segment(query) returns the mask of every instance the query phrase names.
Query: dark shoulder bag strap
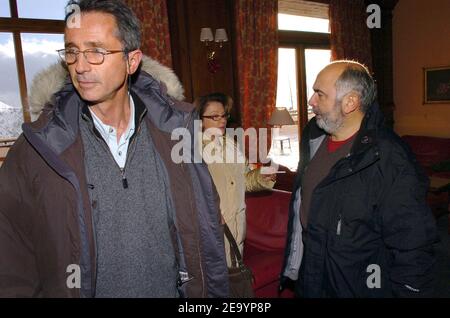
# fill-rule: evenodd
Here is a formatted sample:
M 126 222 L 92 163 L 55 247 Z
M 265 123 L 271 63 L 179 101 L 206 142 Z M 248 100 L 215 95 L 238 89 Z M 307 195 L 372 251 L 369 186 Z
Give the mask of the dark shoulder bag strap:
M 240 252 L 236 242 L 227 224 L 225 222 L 224 227 L 224 232 L 226 237 L 230 244 L 231 258 L 232 264 L 235 268 L 236 266 L 236 260 L 239 266 L 239 267 L 243 267 L 244 265 L 241 253 Z

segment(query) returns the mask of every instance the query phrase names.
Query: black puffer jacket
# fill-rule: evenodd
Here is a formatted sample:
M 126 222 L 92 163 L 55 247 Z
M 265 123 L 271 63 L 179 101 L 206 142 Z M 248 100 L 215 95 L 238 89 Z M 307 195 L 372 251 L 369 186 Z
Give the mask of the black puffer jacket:
M 437 239 L 435 222 L 425 200 L 428 184 L 428 180 L 419 167 L 410 150 L 394 132 L 384 126 L 382 116 L 377 105 L 373 105 L 365 117 L 352 147 L 350 154 L 336 163 L 328 175 L 315 189 L 312 196 L 307 230 L 302 231 L 299 219 L 299 206 L 302 178 L 310 160 L 325 136 L 325 132 L 318 128 L 315 119 L 311 120 L 302 135 L 300 162 L 291 200 L 286 252 L 281 277 L 281 287 L 290 279 L 296 281 L 297 295 L 305 297 L 379 297 L 416 296 L 423 297 L 432 296 L 434 255 L 433 244 Z

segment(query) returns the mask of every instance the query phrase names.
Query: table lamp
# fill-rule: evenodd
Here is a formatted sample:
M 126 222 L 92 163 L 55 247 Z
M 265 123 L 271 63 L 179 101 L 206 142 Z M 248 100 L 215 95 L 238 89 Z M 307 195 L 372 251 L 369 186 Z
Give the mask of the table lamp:
M 281 108 L 276 108 L 272 114 L 268 122 L 268 124 L 272 126 L 281 128 L 284 125 L 295 125 L 295 123 L 287 109 L 284 107 L 279 107 Z M 281 154 L 285 154 L 284 153 L 283 141 L 287 141 L 289 146 L 289 150 L 291 148 L 290 143 L 290 138 L 288 137 L 284 137 L 276 136 L 274 137 L 273 138 L 273 142 L 279 141 L 280 142 L 281 150 Z

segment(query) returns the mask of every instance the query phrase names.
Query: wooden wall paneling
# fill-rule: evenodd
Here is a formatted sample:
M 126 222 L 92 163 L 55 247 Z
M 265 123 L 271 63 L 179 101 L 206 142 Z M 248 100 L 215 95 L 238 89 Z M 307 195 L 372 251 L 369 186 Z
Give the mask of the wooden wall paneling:
M 193 102 L 192 76 L 189 40 L 189 22 L 188 17 L 185 13 L 185 0 L 168 0 L 167 3 L 168 7 L 169 23 L 172 53 L 172 60 L 173 68 L 183 85 L 185 92 L 186 101 Z
M 197 97 L 206 94 L 219 91 L 229 95 L 235 99 L 234 84 L 233 50 L 232 11 L 232 0 L 169 0 L 168 5 L 170 21 L 174 69 L 185 87 L 186 93 L 187 101 L 191 101 Z M 200 30 L 204 27 L 210 27 L 214 33 L 217 28 L 225 28 L 227 32 L 229 40 L 218 53 L 218 60 L 221 65 L 220 69 L 217 73 L 213 74 L 208 71 L 207 64 L 207 51 L 204 45 L 200 41 Z
M 219 0 L 191 0 L 187 2 L 187 12 L 189 17 L 191 17 L 189 26 L 190 32 L 189 38 L 191 45 L 191 51 L 192 57 L 191 61 L 193 70 L 192 77 L 194 98 L 209 93 L 219 91 L 230 95 L 234 97 L 233 81 L 232 56 L 233 52 L 229 41 L 223 44 L 222 49 L 218 49 L 218 61 L 221 66 L 218 72 L 214 74 L 209 72 L 207 66 L 207 50 L 204 45 L 200 41 L 200 30 L 204 27 L 210 27 L 214 33 L 217 28 L 225 28 L 227 32 L 229 39 L 231 39 L 231 30 L 230 13 L 228 10 L 227 1 Z
M 375 28 L 371 30 L 372 58 L 372 70 L 377 83 L 378 93 L 378 101 L 381 109 L 385 117 L 386 124 L 390 127 L 394 127 L 394 118 L 393 114 L 395 107 L 393 93 L 393 53 L 392 30 L 393 11 L 398 1 L 396 0 L 366 0 L 366 5 L 373 3 L 380 5 L 381 11 L 381 28 L 377 29 Z
M 231 25 L 230 28 L 231 36 L 229 36 L 230 43 L 232 51 L 232 64 L 234 96 L 234 104 L 231 113 L 235 126 L 242 126 L 242 121 L 240 101 L 240 90 L 238 73 L 237 58 L 237 45 L 236 36 L 237 32 L 236 23 L 236 15 L 234 14 L 235 0 L 228 1 L 228 12 L 230 12 L 230 21 Z

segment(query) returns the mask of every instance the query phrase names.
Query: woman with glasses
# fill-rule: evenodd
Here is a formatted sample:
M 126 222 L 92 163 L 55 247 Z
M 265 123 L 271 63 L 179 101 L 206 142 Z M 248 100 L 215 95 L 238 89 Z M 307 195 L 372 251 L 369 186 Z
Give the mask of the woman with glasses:
M 220 199 L 220 206 L 222 218 L 222 222 L 226 223 L 234 237 L 242 255 L 246 229 L 245 200 L 245 191 L 251 192 L 274 188 L 276 174 L 269 174 L 265 175 L 261 174 L 259 168 L 251 170 L 245 157 L 239 149 L 233 139 L 227 137 L 225 133 L 230 110 L 232 106 L 232 99 L 227 95 L 220 93 L 214 93 L 198 98 L 195 103 L 196 107 L 202 120 L 203 158 L 208 165 L 208 168 L 218 192 Z M 225 246 L 228 266 L 231 267 L 230 249 L 229 244 L 225 237 Z

